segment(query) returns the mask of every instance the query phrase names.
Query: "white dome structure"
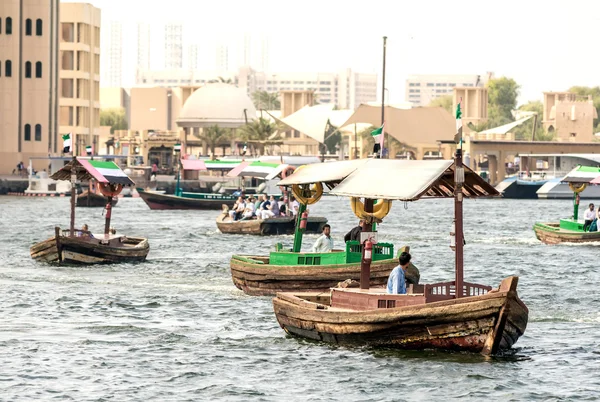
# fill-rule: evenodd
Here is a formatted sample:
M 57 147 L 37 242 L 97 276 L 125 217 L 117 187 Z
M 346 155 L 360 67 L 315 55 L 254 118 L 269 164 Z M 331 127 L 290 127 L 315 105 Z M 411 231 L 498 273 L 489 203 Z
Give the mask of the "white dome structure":
M 177 125 L 181 127 L 207 127 L 215 125 L 225 128 L 236 128 L 246 124 L 246 115 L 249 121 L 253 120 L 256 115 L 256 109 L 245 90 L 226 83 L 210 83 L 193 92 L 186 101 L 183 107 L 179 117 L 176 121 Z

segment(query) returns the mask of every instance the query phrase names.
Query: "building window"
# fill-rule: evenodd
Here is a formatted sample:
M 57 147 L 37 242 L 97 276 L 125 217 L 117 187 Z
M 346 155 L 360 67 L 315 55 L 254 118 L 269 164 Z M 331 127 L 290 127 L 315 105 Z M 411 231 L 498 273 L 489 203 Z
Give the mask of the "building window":
M 31 141 L 31 128 L 30 124 L 26 124 L 24 128 L 24 140 L 27 141 Z
M 0 35 L 2 32 L 2 20 L 0 17 Z
M 37 19 L 36 22 L 36 35 L 38 36 L 42 36 L 43 27 L 43 23 L 41 19 Z
M 429 87 L 433 87 L 434 85 L 434 83 L 427 83 L 428 88 Z
M 32 70 L 31 62 L 27 61 L 25 64 L 25 78 L 31 78 Z
M 32 20 L 28 18 L 25 22 L 25 35 L 27 36 L 31 36 L 32 34 Z
M 42 128 L 40 124 L 36 124 L 35 129 L 35 141 L 41 141 L 42 139 Z
M 10 60 L 6 60 L 5 63 L 5 76 L 8 77 L 12 77 L 12 63 Z
M 36 62 L 35 74 L 36 78 L 42 78 L 42 63 L 38 61 L 39 62 Z
M 8 35 L 8 34 L 12 34 L 12 19 L 11 17 L 7 17 L 5 21 L 6 21 L 5 33 Z

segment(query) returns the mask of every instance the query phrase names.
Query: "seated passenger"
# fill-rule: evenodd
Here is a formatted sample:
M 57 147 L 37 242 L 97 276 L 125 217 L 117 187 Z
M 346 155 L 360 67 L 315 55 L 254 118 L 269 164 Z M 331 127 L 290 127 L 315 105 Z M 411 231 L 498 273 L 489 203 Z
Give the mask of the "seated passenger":
M 89 230 L 88 225 L 86 224 L 84 224 L 80 232 L 80 237 L 94 238 L 93 237 L 93 236 Z
M 388 279 L 387 288 L 387 294 L 406 294 L 406 287 L 405 272 L 410 263 L 411 259 L 411 255 L 406 252 L 402 252 L 399 258 L 399 265 L 393 269 Z

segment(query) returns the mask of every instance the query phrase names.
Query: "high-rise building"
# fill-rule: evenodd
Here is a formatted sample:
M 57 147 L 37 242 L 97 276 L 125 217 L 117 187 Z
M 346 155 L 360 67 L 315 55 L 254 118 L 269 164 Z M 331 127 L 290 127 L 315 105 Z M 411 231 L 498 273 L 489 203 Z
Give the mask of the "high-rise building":
M 493 77 L 493 72 L 480 75 L 475 74 L 467 75 L 412 75 L 407 78 L 405 88 L 405 101 L 409 102 L 414 106 L 428 106 L 433 100 L 446 95 L 453 95 L 453 87 L 467 87 L 484 86 L 489 79 Z
M 199 48 L 197 44 L 192 44 L 188 46 L 188 61 L 187 65 L 188 69 L 193 71 L 198 69 L 198 56 L 199 58 L 198 49 Z
M 0 8 L 0 173 L 11 173 L 19 161 L 27 165 L 29 157 L 42 157 L 56 151 L 63 145 L 58 135 L 56 118 L 58 103 L 58 74 L 59 0 L 50 0 L 41 2 L 37 0 L 1 0 Z M 39 170 L 47 167 L 47 161 L 34 161 L 34 169 Z
M 99 144 L 100 110 L 100 26 L 101 14 L 100 10 L 87 3 L 61 3 L 60 18 L 60 23 L 62 35 L 59 47 L 61 56 L 62 66 L 60 73 L 60 89 L 59 130 L 61 134 L 71 133 L 72 148 L 76 155 L 85 154 L 85 146 L 93 146 L 96 153 L 103 144 Z M 121 31 L 120 25 L 110 25 L 118 27 L 110 34 Z
M 104 33 L 103 38 L 103 53 L 107 57 L 103 60 L 102 73 L 102 78 L 103 86 L 112 87 L 120 87 L 122 83 L 123 47 L 123 30 L 122 23 L 118 21 L 111 21 L 110 23 L 108 32 Z
M 215 70 L 221 72 L 225 72 L 229 71 L 229 49 L 227 45 L 223 44 L 218 44 L 216 48 L 216 59 Z
M 141 69 L 146 70 L 150 68 L 150 25 L 146 23 L 138 23 L 137 30 L 137 69 Z
M 165 25 L 165 55 L 164 57 L 165 69 L 179 69 L 183 68 L 183 25 L 179 23 L 169 23 Z

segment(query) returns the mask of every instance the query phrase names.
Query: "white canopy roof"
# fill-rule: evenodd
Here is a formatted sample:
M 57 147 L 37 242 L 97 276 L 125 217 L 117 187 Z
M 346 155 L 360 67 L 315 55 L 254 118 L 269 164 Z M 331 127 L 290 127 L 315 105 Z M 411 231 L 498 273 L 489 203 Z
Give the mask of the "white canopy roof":
M 324 134 L 332 109 L 333 111 L 334 104 L 320 104 L 322 105 L 311 106 L 307 105 L 294 113 L 282 119 L 276 118 L 281 122 L 289 127 L 298 131 L 314 139 L 320 143 L 324 143 Z
M 411 201 L 424 197 L 438 198 L 443 197 L 448 198 L 453 197 L 454 181 L 454 169 L 455 165 L 453 160 L 418 160 L 361 159 L 355 160 L 334 162 L 306 166 L 279 182 L 280 185 L 304 184 L 322 182 L 333 188 L 329 194 L 342 196 L 381 199 Z M 499 194 L 494 188 L 468 167 L 465 167 L 465 180 L 463 188 L 464 197 L 494 196 Z
M 505 134 L 509 132 L 514 128 L 518 126 L 528 120 L 532 118 L 535 114 L 534 114 L 527 116 L 516 121 L 500 126 L 488 129 L 480 132 L 479 134 Z

